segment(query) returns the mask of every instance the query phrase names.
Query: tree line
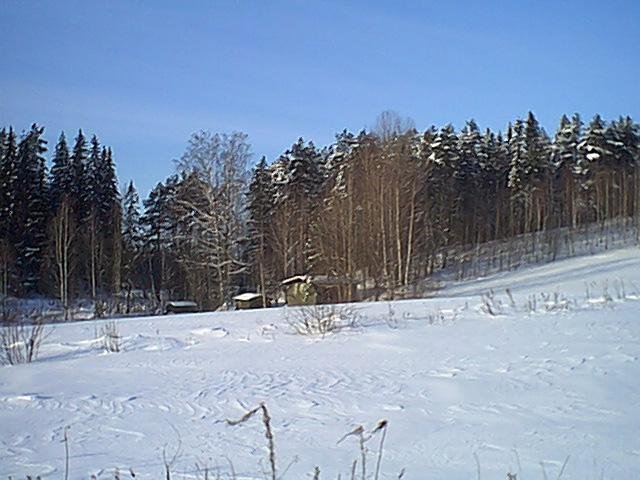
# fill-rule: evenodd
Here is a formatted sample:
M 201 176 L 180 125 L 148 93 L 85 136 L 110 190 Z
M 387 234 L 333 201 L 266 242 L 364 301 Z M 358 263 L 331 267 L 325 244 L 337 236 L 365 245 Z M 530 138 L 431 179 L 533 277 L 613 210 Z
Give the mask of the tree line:
M 215 134 L 203 131 L 193 134 L 174 174 L 154 187 L 142 204 L 132 182 L 119 195 L 111 148 L 101 146 L 95 135 L 88 141 L 80 130 L 71 149 L 62 133 L 47 170 L 42 127 L 35 125 L 18 139 L 13 128 L 0 131 L 0 263 L 3 295 L 56 295 L 66 306 L 71 298 L 109 296 L 125 290 L 142 289 L 151 297 L 194 298 L 205 308 L 216 308 L 241 291 L 263 292 L 264 301 L 276 294 L 282 278 L 309 273 L 342 279 L 338 300 L 355 300 L 357 284 L 373 291 L 393 292 L 421 280 L 447 264 L 442 252 L 529 233 L 596 223 L 618 218 L 635 219 L 640 213 L 640 126 L 627 116 L 605 123 L 598 114 L 586 126 L 578 114 L 562 117 L 554 135 L 549 137 L 532 113 L 509 124 L 504 132 L 482 131 L 472 119 L 458 132 L 450 125 L 418 131 L 409 120 L 385 111 L 371 130 L 338 133 L 333 144 L 321 148 L 301 138 L 270 164 L 264 157 L 251 169 L 251 148 L 245 133 Z

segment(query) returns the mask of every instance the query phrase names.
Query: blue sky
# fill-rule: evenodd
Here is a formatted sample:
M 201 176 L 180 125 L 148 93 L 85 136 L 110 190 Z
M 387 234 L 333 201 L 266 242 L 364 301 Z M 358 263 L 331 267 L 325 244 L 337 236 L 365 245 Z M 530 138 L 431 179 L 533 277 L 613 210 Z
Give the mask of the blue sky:
M 606 119 L 628 114 L 640 121 L 640 1 L 506 1 L 502 2 L 360 1 L 65 1 L 0 0 L 0 125 L 12 124 L 20 131 L 35 121 L 47 127 L 47 139 L 53 144 L 62 129 L 72 138 L 80 126 L 113 147 L 121 185 L 132 178 L 143 194 L 174 171 L 173 159 L 180 156 L 191 133 L 202 128 L 223 133 L 239 129 L 249 134 L 256 160 L 264 153 L 271 161 L 301 136 L 320 145 L 330 143 L 335 133 L 345 128 L 355 131 L 373 125 L 379 112 L 390 109 L 412 118 L 419 129 L 450 122 L 459 127 L 472 117 L 482 126 L 502 130 L 508 121 L 532 109 L 548 131 L 553 132 L 562 113 L 580 112 L 587 119 L 599 111 Z

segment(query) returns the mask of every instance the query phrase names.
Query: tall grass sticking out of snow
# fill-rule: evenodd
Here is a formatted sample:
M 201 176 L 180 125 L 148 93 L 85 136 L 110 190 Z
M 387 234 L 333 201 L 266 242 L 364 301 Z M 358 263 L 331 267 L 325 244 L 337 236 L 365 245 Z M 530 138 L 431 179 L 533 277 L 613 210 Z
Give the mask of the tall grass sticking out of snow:
M 353 436 L 357 438 L 360 455 L 361 480 L 366 480 L 367 476 L 367 450 L 366 443 L 370 440 L 377 434 L 382 432 L 378 449 L 374 479 L 379 480 L 381 462 L 384 449 L 384 444 L 386 437 L 388 425 L 387 420 L 381 420 L 373 430 L 367 434 L 363 426 L 360 425 L 350 432 L 344 435 L 337 443 L 338 445 L 347 438 Z M 356 468 L 358 460 L 357 459 L 352 463 L 351 475 L 351 479 L 355 479 Z
M 243 417 L 236 421 L 230 420 L 226 421 L 228 425 L 235 426 L 246 422 L 258 412 L 262 412 L 262 421 L 265 428 L 265 438 L 267 439 L 269 455 L 269 461 L 271 472 L 271 480 L 276 480 L 276 465 L 275 444 L 273 434 L 271 427 L 271 418 L 267 408 L 262 402 L 260 405 L 247 412 Z

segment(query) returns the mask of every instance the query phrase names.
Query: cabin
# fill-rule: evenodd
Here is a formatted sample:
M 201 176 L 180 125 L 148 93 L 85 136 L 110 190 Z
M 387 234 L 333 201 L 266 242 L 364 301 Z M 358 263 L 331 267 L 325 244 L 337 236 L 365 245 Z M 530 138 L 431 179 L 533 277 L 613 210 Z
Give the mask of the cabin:
M 200 311 L 197 303 L 192 301 L 168 301 L 165 305 L 164 314 L 186 313 L 196 313 Z
M 317 304 L 318 298 L 316 287 L 312 284 L 310 275 L 298 275 L 286 279 L 281 282 L 281 285 L 284 291 L 285 303 L 290 306 L 294 306 L 313 305 Z
M 263 308 L 263 299 L 262 294 L 253 292 L 246 292 L 233 297 L 234 304 L 236 309 L 239 310 Z

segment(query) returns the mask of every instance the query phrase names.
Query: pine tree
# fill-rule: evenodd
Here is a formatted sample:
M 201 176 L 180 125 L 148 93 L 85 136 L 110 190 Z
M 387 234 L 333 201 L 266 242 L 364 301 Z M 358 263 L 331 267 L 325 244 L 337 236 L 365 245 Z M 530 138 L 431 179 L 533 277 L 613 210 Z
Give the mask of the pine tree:
M 99 166 L 97 173 L 97 178 L 100 183 L 99 196 L 96 198 L 100 221 L 107 225 L 112 226 L 119 218 L 120 213 L 118 209 L 119 206 L 120 196 L 117 185 L 117 180 L 113 158 L 112 148 L 108 147 L 102 149 Z
M 89 212 L 90 205 L 89 184 L 87 176 L 87 163 L 88 153 L 86 140 L 82 131 L 80 129 L 76 138 L 71 158 L 71 189 L 72 209 L 75 215 L 76 226 L 84 230 L 84 224 Z
M 438 227 L 434 234 L 438 246 L 445 245 L 456 238 L 453 231 L 456 223 L 455 211 L 450 208 L 458 203 L 457 191 L 451 179 L 457 169 L 460 156 L 457 144 L 458 140 L 453 126 L 449 124 L 440 129 L 431 146 L 431 154 L 429 159 L 433 166 L 433 171 L 431 177 L 433 184 L 433 191 L 436 196 L 434 200 L 435 205 L 434 214 Z
M 140 213 L 140 203 L 137 191 L 132 181 L 130 181 L 122 201 L 122 226 L 123 272 L 124 280 L 131 286 L 135 285 L 138 280 L 136 277 L 136 262 L 140 255 L 143 245 L 143 234 Z
M 611 168 L 612 172 L 611 179 L 612 210 L 607 216 L 616 215 L 626 219 L 631 213 L 637 200 L 631 193 L 635 188 L 634 183 L 636 179 L 632 169 L 637 166 L 640 150 L 640 130 L 629 116 L 612 121 L 606 131 L 607 142 L 612 156 Z
M 3 142 L 3 152 L 0 158 L 0 239 L 4 239 L 10 245 L 15 238 L 15 213 L 14 208 L 15 204 L 16 182 L 18 174 L 18 151 L 17 138 L 14 130 L 11 126 Z
M 317 212 L 317 199 L 323 184 L 322 167 L 322 157 L 312 142 L 305 144 L 304 139 L 300 138 L 284 155 L 287 159 L 287 182 L 283 186 L 283 196 L 296 206 L 293 212 L 293 226 L 292 239 L 294 266 L 294 271 L 301 272 L 309 272 L 312 266 L 310 260 L 313 254 L 313 248 L 311 234 L 311 227 L 314 221 L 314 216 Z
M 487 129 L 481 140 L 479 156 L 482 195 L 485 201 L 479 203 L 483 208 L 485 217 L 486 235 L 486 240 L 501 238 L 504 234 L 504 218 L 507 207 L 507 200 L 505 192 L 508 180 L 509 164 L 507 151 L 501 135 L 496 136 L 493 132 Z
M 14 190 L 17 173 L 17 143 L 15 133 L 11 126 L 8 133 L 4 128 L 0 133 L 0 301 L 2 320 L 6 317 L 5 301 L 10 291 L 11 278 L 14 270 L 15 249 L 13 242 L 15 225 L 14 204 Z
M 161 291 L 169 288 L 172 274 L 173 261 L 177 250 L 181 245 L 177 247 L 178 233 L 178 220 L 174 215 L 176 203 L 176 192 L 179 181 L 178 176 L 171 176 L 164 183 L 160 182 L 150 192 L 148 198 L 143 201 L 144 212 L 140 220 L 143 230 L 144 245 L 143 250 L 143 261 L 147 279 L 145 283 L 155 297 L 159 298 Z M 187 287 L 183 285 L 182 291 L 186 294 Z M 192 245 L 187 244 L 184 248 L 188 248 Z
M 581 134 L 582 122 L 578 114 L 574 114 L 571 120 L 565 115 L 562 116 L 552 147 L 551 161 L 554 174 L 554 212 L 559 218 L 557 222 L 557 226 L 568 225 L 577 226 L 577 212 L 576 195 L 574 189 L 575 180 L 574 175 L 578 166 L 580 155 L 578 149 Z
M 606 125 L 599 115 L 595 115 L 586 130 L 582 139 L 577 146 L 580 154 L 575 169 L 577 175 L 584 178 L 594 175 L 599 167 L 605 167 L 609 161 L 611 154 L 606 136 Z
M 49 195 L 50 209 L 55 212 L 64 198 L 71 200 L 73 183 L 72 168 L 69 150 L 64 132 L 62 132 L 56 145 L 52 163 L 52 167 L 50 171 Z
M 462 224 L 462 230 L 461 235 L 465 243 L 479 240 L 479 232 L 476 222 L 478 211 L 477 193 L 482 186 L 480 182 L 480 173 L 482 168 L 480 163 L 481 145 L 481 136 L 477 125 L 474 120 L 470 120 L 460 133 L 458 144 L 459 156 L 458 163 L 453 175 L 455 184 L 457 203 L 454 208 L 458 211 L 454 214 Z
M 575 171 L 581 191 L 581 206 L 584 211 L 583 215 L 587 221 L 600 221 L 606 218 L 609 206 L 609 196 L 611 156 L 610 146 L 607 141 L 606 125 L 599 115 L 595 115 L 587 127 L 584 135 L 578 145 L 579 156 Z M 589 213 L 595 211 L 595 217 Z
M 46 150 L 46 142 L 42 137 L 44 129 L 33 124 L 30 131 L 23 137 L 18 147 L 17 166 L 17 176 L 14 189 L 16 218 L 15 227 L 16 266 L 18 277 L 19 289 L 22 294 L 31 294 L 36 292 L 40 282 L 46 236 L 46 220 L 47 216 L 45 174 L 45 160 L 43 155 Z
M 267 307 L 267 289 L 266 278 L 272 277 L 271 266 L 271 252 L 274 205 L 274 195 L 271 175 L 264 155 L 255 167 L 247 195 L 247 207 L 249 214 L 250 255 L 254 257 L 254 265 L 256 269 L 256 282 L 260 287 L 263 298 L 263 306 Z
M 100 176 L 100 172 L 102 157 L 101 145 L 95 133 L 91 138 L 90 145 L 84 171 L 84 176 L 86 183 L 86 196 L 88 203 L 87 208 L 92 214 L 98 217 L 100 208 L 99 204 L 102 196 L 103 185 Z
M 11 178 L 12 174 L 9 171 L 7 153 L 8 147 L 7 142 L 9 138 L 5 127 L 0 130 L 0 240 L 6 239 L 9 222 L 10 202 L 10 197 L 9 197 Z

